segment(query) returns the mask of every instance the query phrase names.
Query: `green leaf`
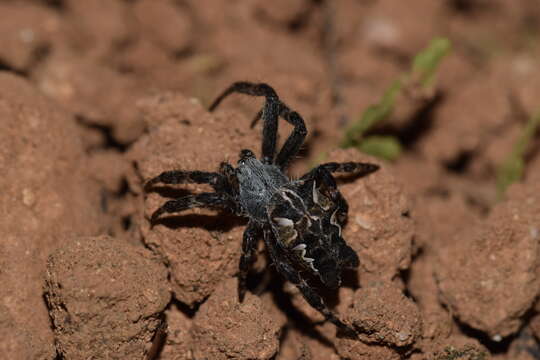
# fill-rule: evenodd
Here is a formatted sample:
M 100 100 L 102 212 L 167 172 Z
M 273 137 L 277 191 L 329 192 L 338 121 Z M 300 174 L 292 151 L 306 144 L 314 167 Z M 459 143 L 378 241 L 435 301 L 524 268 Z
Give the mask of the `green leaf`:
M 509 186 L 514 183 L 520 180 L 523 176 L 525 168 L 525 162 L 524 158 L 527 152 L 531 142 L 540 124 L 540 111 L 530 118 L 507 158 L 499 167 L 497 171 L 497 190 L 499 199 L 501 199 Z
M 381 158 L 392 161 L 397 159 L 402 152 L 402 147 L 398 140 L 391 136 L 370 136 L 363 139 L 363 141 L 359 144 L 358 149 L 363 152 L 376 157 Z
M 451 50 L 451 42 L 446 38 L 434 38 L 428 47 L 416 55 L 413 61 L 411 74 L 413 77 L 418 79 L 422 87 L 428 87 L 433 85 L 437 68 L 442 60 Z
M 449 40 L 445 38 L 434 38 L 427 48 L 416 55 L 413 61 L 410 72 L 404 74 L 394 81 L 384 93 L 379 102 L 368 107 L 362 114 L 359 120 L 353 123 L 345 132 L 344 137 L 339 145 L 343 148 L 355 147 L 367 153 L 387 159 L 394 159 L 403 151 L 397 139 L 389 137 L 378 137 L 364 138 L 365 134 L 377 125 L 384 121 L 392 114 L 398 97 L 410 79 L 418 79 L 422 87 L 427 87 L 433 84 L 437 68 L 441 61 L 449 52 L 451 48 L 451 44 Z
M 401 90 L 403 84 L 400 80 L 396 80 L 392 84 L 384 93 L 379 103 L 370 106 L 365 110 L 360 119 L 347 129 L 345 133 L 345 137 L 341 143 L 341 147 L 344 148 L 355 146 L 360 138 L 364 135 L 364 133 L 379 123 L 383 121 L 392 113 L 396 99 Z

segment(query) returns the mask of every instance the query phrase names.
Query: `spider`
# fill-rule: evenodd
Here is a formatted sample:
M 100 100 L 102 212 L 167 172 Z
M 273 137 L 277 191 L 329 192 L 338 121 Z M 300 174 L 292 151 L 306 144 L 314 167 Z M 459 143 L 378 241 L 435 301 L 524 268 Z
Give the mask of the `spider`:
M 332 172 L 354 173 L 358 176 L 366 176 L 379 168 L 376 164 L 354 162 L 338 163 L 332 162 L 319 165 L 298 179 L 290 179 L 286 174 L 287 167 L 298 152 L 307 134 L 305 123 L 301 116 L 282 102 L 273 88 L 264 83 L 236 82 L 229 87 L 214 101 L 208 110 L 213 111 L 227 96 L 236 93 L 265 97 L 265 104 L 252 123 L 252 128 L 261 117 L 263 124 L 262 156 L 259 160 L 251 150 L 241 149 L 237 168 L 224 161 L 217 172 L 174 170 L 164 172 L 145 183 L 146 192 L 156 184 L 175 184 L 188 183 L 209 184 L 215 191 L 182 197 L 166 202 L 153 213 L 150 220 L 153 225 L 163 213 L 176 213 L 192 208 L 201 207 L 225 210 L 248 219 L 247 226 L 243 234 L 242 253 L 239 263 L 238 282 L 238 295 L 240 303 L 244 300 L 248 270 L 254 259 L 257 240 L 262 237 L 273 264 L 278 272 L 297 287 L 309 304 L 323 314 L 327 320 L 349 333 L 353 331 L 326 306 L 322 298 L 310 283 L 310 278 L 319 277 L 323 285 L 334 290 L 340 286 L 342 269 L 359 267 L 359 258 L 352 248 L 348 246 L 342 236 L 342 227 L 347 218 L 348 204 L 337 188 Z M 276 144 L 279 116 L 292 125 L 294 129 L 276 156 Z

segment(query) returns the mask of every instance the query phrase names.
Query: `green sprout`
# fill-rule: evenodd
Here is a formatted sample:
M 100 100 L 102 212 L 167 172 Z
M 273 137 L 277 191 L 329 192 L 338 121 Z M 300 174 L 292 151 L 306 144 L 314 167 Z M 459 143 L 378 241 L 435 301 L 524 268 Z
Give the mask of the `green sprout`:
M 443 58 L 449 54 L 451 49 L 451 44 L 449 40 L 445 38 L 436 38 L 431 42 L 429 47 L 416 55 L 413 61 L 412 69 L 412 73 L 411 75 L 419 79 L 420 85 L 425 88 L 431 87 L 435 82 L 436 72 L 439 65 Z
M 379 102 L 368 107 L 363 113 L 359 120 L 354 123 L 345 131 L 345 135 L 340 144 L 342 148 L 354 147 L 366 153 L 389 160 L 395 160 L 402 153 L 402 147 L 398 140 L 394 137 L 388 136 L 365 136 L 365 133 L 384 121 L 389 118 L 393 111 L 398 97 L 402 92 L 404 87 L 416 80 L 422 88 L 426 90 L 433 86 L 437 69 L 443 58 L 450 52 L 451 46 L 450 41 L 445 38 L 436 38 L 431 41 L 430 45 L 415 56 L 410 71 L 394 81 L 384 93 Z
M 507 188 L 512 184 L 520 180 L 523 176 L 525 168 L 525 156 L 530 146 L 530 144 L 537 130 L 540 126 L 540 110 L 535 115 L 531 116 L 509 155 L 503 163 L 499 167 L 497 171 L 497 188 L 498 198 L 502 199 Z

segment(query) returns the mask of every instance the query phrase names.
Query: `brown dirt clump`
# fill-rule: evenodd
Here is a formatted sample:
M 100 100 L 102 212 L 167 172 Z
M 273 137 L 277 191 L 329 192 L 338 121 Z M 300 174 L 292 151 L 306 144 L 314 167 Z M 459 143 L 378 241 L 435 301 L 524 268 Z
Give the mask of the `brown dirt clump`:
M 21 3 L 23 2 L 9 3 L 4 2 L 0 4 L 0 12 L 2 15 L 2 20 L 0 23 L 0 42 L 2 46 L 0 50 L 0 62 L 8 65 L 20 71 L 26 70 L 36 63 L 41 53 L 46 50 L 55 34 L 60 31 L 61 20 L 56 13 L 45 7 L 30 3 Z
M 257 131 L 248 129 L 249 119 L 222 111 L 213 116 L 205 111 L 199 104 L 179 95 L 169 94 L 160 94 L 142 102 L 143 112 L 151 132 L 139 140 L 130 152 L 129 156 L 136 164 L 136 174 L 129 182 L 134 191 L 141 192 L 141 182 L 158 175 L 163 171 L 175 169 L 190 170 L 216 171 L 222 161 L 229 160 L 234 163 L 241 148 L 250 148 L 257 152 L 259 147 Z M 151 229 L 147 220 L 140 213 L 139 222 L 145 243 L 162 256 L 169 265 L 175 298 L 189 305 L 193 305 L 210 295 L 217 284 L 236 273 L 238 264 L 243 227 L 241 222 L 231 221 L 232 218 L 206 209 L 195 209 L 175 216 L 167 216 Z M 169 198 L 186 193 L 186 190 L 168 191 L 157 189 L 145 197 L 145 214 L 147 218 Z M 210 190 L 203 185 L 181 186 L 193 193 Z
M 48 260 L 45 293 L 54 327 L 57 351 L 67 359 L 98 358 L 116 358 L 145 359 L 155 332 L 163 320 L 161 315 L 170 299 L 166 268 L 147 250 L 107 236 L 94 237 L 72 238 L 51 254 Z
M 87 58 L 81 59 L 69 53 L 60 53 L 49 57 L 33 75 L 35 81 L 43 92 L 65 106 L 78 117 L 79 121 L 87 126 L 110 128 L 114 139 L 123 144 L 131 143 L 139 137 L 144 131 L 143 123 L 136 111 L 135 101 L 144 93 L 140 83 L 131 77 L 121 74 L 106 66 L 94 62 Z
M 276 360 L 286 360 L 290 359 L 309 360 L 340 360 L 340 356 L 337 353 L 334 344 L 336 340 L 335 334 L 336 330 L 334 325 L 329 323 L 323 323 L 312 328 L 321 336 L 313 336 L 309 333 L 307 333 L 295 328 L 286 328 L 286 334 L 282 340 L 280 348 Z
M 540 219 L 539 182 L 531 181 L 524 184 L 516 184 L 509 189 L 507 201 L 496 206 L 484 222 L 471 229 L 466 229 L 456 236 L 454 242 L 449 244 L 443 249 L 438 250 L 439 265 L 436 270 L 438 284 L 443 300 L 461 321 L 473 327 L 486 332 L 496 340 L 516 332 L 523 322 L 523 314 L 530 309 L 540 289 L 540 253 L 538 249 L 538 219 Z
M 56 38 L 56 48 L 65 53 L 71 53 L 79 55 L 83 52 L 86 58 L 90 58 L 95 61 L 108 62 L 118 48 L 132 40 L 135 25 L 131 16 L 131 8 L 125 2 L 104 0 L 88 1 L 66 0 L 61 3 L 64 16 L 63 20 L 64 30 L 62 37 Z
M 54 359 L 52 343 L 48 346 L 44 346 L 43 340 L 35 337 L 34 332 L 28 330 L 25 326 L 18 323 L 10 314 L 10 309 L 0 304 L 0 335 L 2 338 L 0 345 L 0 353 L 7 359 Z
M 191 360 L 190 337 L 190 330 L 192 323 L 192 319 L 187 316 L 184 312 L 180 311 L 175 305 L 171 306 L 165 311 L 167 326 L 166 338 L 162 350 L 159 355 L 159 360 Z
M 345 316 L 358 332 L 361 340 L 370 343 L 383 343 L 392 346 L 399 347 L 410 346 L 420 337 L 422 330 L 422 321 L 418 307 L 415 303 L 406 297 L 401 290 L 392 284 L 382 283 L 359 289 L 355 292 L 352 306 Z
M 270 359 L 276 354 L 279 348 L 279 338 L 280 330 L 283 324 L 278 322 L 271 316 L 271 312 L 258 296 L 247 294 L 246 299 L 240 304 L 237 299 L 237 281 L 232 278 L 221 283 L 207 301 L 201 306 L 194 319 L 191 330 L 193 358 L 197 360 L 210 359 L 222 360 L 229 359 L 259 359 L 263 360 Z
M 0 122 L 2 126 L 0 133 L 0 168 L 3 172 L 0 182 L 2 190 L 2 206 L 0 210 L 0 232 L 2 236 L 0 247 L 0 281 L 2 285 L 0 291 L 2 303 L 17 326 L 21 328 L 21 336 L 27 333 L 37 354 L 43 354 L 42 358 L 50 359 L 54 357 L 52 333 L 46 308 L 42 296 L 42 278 L 46 257 L 57 245 L 62 236 L 73 233 L 93 235 L 103 230 L 103 218 L 99 208 L 99 190 L 96 184 L 90 180 L 79 134 L 71 117 L 55 104 L 35 90 L 29 82 L 6 72 L 0 72 Z M 0 326 L 8 325 L 3 321 Z
M 488 145 L 499 138 L 501 133 L 506 133 L 516 119 L 512 118 L 508 94 L 500 91 L 500 80 L 495 75 L 484 81 L 480 80 L 467 82 L 458 92 L 450 94 L 437 110 L 437 116 L 430 136 L 421 140 L 419 146 L 424 156 L 428 159 L 443 163 L 449 163 L 455 160 L 462 154 L 475 154 L 473 162 L 481 176 L 488 170 L 492 170 L 492 162 L 486 163 L 485 152 Z M 490 111 L 486 113 L 485 108 L 489 107 Z
M 170 53 L 179 52 L 186 49 L 190 44 L 192 39 L 190 33 L 192 29 L 191 19 L 188 13 L 174 4 L 171 0 L 143 0 L 136 3 L 133 10 L 136 20 L 140 23 L 141 31 L 154 43 Z
M 489 359 L 487 353 L 483 350 L 471 345 L 466 345 L 460 348 L 456 348 L 452 346 L 448 346 L 443 350 L 434 354 L 432 358 L 435 360 L 485 360 Z
M 399 353 L 389 347 L 377 345 L 369 345 L 361 341 L 356 340 L 354 339 L 342 338 L 337 340 L 336 347 L 338 354 L 343 358 L 351 360 L 399 360 L 402 358 Z

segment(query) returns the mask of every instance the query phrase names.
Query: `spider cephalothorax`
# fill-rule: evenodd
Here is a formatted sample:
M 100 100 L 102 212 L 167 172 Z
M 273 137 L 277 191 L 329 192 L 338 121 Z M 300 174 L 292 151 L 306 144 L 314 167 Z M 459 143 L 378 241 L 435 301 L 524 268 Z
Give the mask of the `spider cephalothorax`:
M 258 160 L 251 150 L 241 150 L 237 168 L 225 162 L 221 164 L 218 172 L 188 171 L 176 170 L 164 172 L 146 183 L 146 190 L 155 184 L 203 183 L 212 185 L 215 192 L 187 196 L 168 201 L 153 213 L 151 220 L 153 224 L 162 213 L 173 213 L 196 207 L 206 207 L 224 209 L 249 219 L 243 236 L 242 251 L 239 266 L 239 282 L 238 291 L 240 302 L 245 297 L 247 272 L 252 261 L 258 238 L 262 237 L 275 267 L 286 279 L 296 285 L 310 305 L 317 309 L 329 320 L 344 330 L 351 330 L 329 310 L 318 293 L 309 285 L 307 273 L 319 277 L 324 286 L 335 289 L 340 286 L 342 269 L 359 267 L 359 258 L 342 237 L 341 229 L 347 216 L 348 205 L 338 190 L 332 173 L 337 172 L 355 173 L 359 176 L 366 175 L 377 170 L 377 165 L 366 163 L 326 163 L 315 168 L 296 180 L 289 179 L 285 172 L 290 161 L 297 153 L 307 134 L 304 122 L 298 113 L 289 109 L 279 98 L 271 87 L 263 83 L 236 82 L 224 91 L 213 103 L 209 110 L 214 110 L 225 97 L 235 92 L 256 96 L 264 96 L 266 100 L 263 108 L 257 115 L 256 120 L 263 118 L 262 158 Z M 294 130 L 276 156 L 276 142 L 279 116 L 294 126 Z

